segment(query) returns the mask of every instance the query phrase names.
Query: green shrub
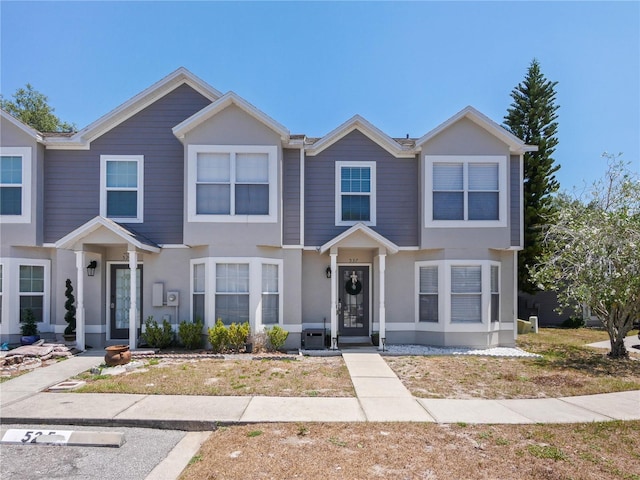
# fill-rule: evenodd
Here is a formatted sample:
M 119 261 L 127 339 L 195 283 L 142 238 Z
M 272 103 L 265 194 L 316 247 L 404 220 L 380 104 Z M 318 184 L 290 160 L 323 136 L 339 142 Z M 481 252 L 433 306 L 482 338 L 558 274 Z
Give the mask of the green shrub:
M 203 322 L 198 318 L 195 323 L 189 323 L 184 321 L 179 324 L 178 332 L 181 343 L 188 349 L 196 349 L 201 347 L 203 338 L 202 339 Z
M 217 319 L 215 326 L 208 329 L 208 339 L 213 348 L 214 353 L 219 353 L 226 349 L 228 345 L 229 341 L 228 336 L 229 338 L 228 330 L 224 325 L 221 319 Z
M 583 318 L 581 317 L 570 317 L 568 318 L 562 322 L 561 327 L 564 328 L 580 328 L 585 326 L 585 322 Z
M 279 325 L 274 325 L 273 327 L 265 329 L 271 348 L 273 351 L 279 350 L 283 347 L 289 334 L 289 332 L 283 329 Z
M 250 327 L 248 322 L 245 322 L 241 324 L 232 323 L 228 328 L 228 344 L 234 351 L 239 352 L 244 346 L 248 339 L 250 331 Z
M 153 316 L 149 316 L 145 322 L 146 331 L 142 335 L 143 339 L 147 342 L 148 345 L 154 348 L 159 348 L 161 349 L 170 346 L 174 338 L 174 334 L 170 323 L 165 320 L 163 320 L 162 326 L 159 326 L 157 322 L 153 319 Z
M 31 308 L 27 308 L 21 312 L 22 314 L 22 322 L 20 326 L 21 332 L 23 336 L 33 336 L 38 335 L 38 328 L 36 319 L 34 314 Z

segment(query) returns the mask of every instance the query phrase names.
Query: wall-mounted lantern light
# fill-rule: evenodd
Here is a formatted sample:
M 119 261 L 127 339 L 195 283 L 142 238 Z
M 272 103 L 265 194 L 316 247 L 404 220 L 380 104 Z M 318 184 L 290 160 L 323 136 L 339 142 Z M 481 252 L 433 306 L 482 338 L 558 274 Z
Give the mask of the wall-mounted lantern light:
M 96 260 L 92 260 L 88 265 L 86 268 L 87 268 L 87 275 L 91 277 L 92 277 L 95 275 L 95 271 L 97 266 L 97 262 Z
M 325 273 L 327 278 L 331 278 L 332 274 L 331 268 L 329 265 L 326 269 Z

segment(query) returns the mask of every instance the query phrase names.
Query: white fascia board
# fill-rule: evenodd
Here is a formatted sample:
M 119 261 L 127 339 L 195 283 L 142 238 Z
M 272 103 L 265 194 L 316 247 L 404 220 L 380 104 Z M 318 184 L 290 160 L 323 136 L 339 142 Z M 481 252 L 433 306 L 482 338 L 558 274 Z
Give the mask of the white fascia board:
M 70 249 L 77 241 L 101 227 L 108 229 L 116 235 L 123 239 L 123 242 L 134 245 L 135 247 L 148 252 L 159 253 L 161 249 L 141 242 L 133 237 L 126 229 L 109 219 L 98 216 L 66 235 L 55 243 L 55 248 L 62 249 Z
M 424 135 L 416 141 L 416 147 L 421 148 L 423 144 L 427 142 L 463 118 L 467 118 L 491 134 L 498 138 L 509 146 L 510 152 L 515 153 L 521 153 L 527 151 L 537 151 L 539 147 L 526 144 L 514 135 L 482 113 L 471 106 L 468 106 L 463 109 L 435 128 Z
M 355 233 L 360 231 L 382 246 L 385 247 L 389 254 L 394 254 L 399 251 L 399 247 L 395 244 L 369 227 L 362 223 L 357 223 L 320 247 L 319 249 L 319 253 L 323 254 L 335 245 L 339 244 L 343 240 Z
M 249 115 L 277 133 L 281 138 L 283 142 L 289 142 L 290 133 L 285 127 L 233 92 L 230 91 L 214 102 L 177 125 L 172 129 L 173 133 L 177 138 L 182 139 L 190 131 L 216 115 L 231 105 L 235 105 Z
M 38 142 L 43 142 L 43 137 L 39 132 L 3 110 L 0 110 L 0 114 L 3 121 L 7 121 L 18 128 L 32 138 Z
M 181 67 L 130 99 L 105 115 L 79 131 L 71 137 L 67 138 L 46 139 L 44 143 L 48 149 L 89 149 L 90 142 L 142 110 L 184 83 L 188 85 L 213 102 L 221 97 L 222 93 L 210 86 L 183 67 Z
M 412 158 L 416 155 L 414 150 L 405 150 L 394 140 L 358 114 L 351 118 L 323 137 L 311 146 L 307 147 L 306 151 L 309 156 L 313 156 L 317 155 L 356 129 L 390 153 L 392 155 L 399 158 Z

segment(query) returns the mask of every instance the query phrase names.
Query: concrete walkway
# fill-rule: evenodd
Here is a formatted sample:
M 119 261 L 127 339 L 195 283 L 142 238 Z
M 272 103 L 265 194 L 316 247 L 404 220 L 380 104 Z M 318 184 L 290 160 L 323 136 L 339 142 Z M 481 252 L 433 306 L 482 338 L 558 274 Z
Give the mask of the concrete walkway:
M 561 398 L 509 400 L 480 400 L 423 399 L 413 397 L 381 357 L 375 353 L 342 353 L 358 397 L 351 398 L 235 396 L 227 397 L 109 394 L 41 393 L 45 389 L 103 362 L 101 356 L 80 355 L 48 367 L 38 369 L 0 385 L 0 422 L 5 423 L 29 423 L 137 426 L 191 430 L 213 430 L 217 424 L 268 422 L 425 422 L 454 423 L 459 422 L 484 424 L 575 423 L 616 420 L 640 420 L 640 391 Z

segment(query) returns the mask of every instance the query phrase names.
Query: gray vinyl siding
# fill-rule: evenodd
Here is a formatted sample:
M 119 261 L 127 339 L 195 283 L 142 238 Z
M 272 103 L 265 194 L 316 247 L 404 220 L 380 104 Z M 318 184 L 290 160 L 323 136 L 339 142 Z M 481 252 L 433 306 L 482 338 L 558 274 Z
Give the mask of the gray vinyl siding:
M 47 150 L 45 166 L 45 189 L 44 242 L 54 242 L 99 214 L 100 178 L 100 154 L 144 155 L 144 223 L 129 224 L 131 229 L 160 244 L 178 244 L 183 242 L 183 183 L 184 147 L 171 131 L 174 126 L 208 105 L 210 101 L 187 85 L 182 85 L 127 120 L 123 122 L 92 142 L 89 151 Z
M 359 131 L 355 130 L 313 158 L 308 156 L 305 161 L 305 244 L 309 246 L 320 246 L 350 227 L 335 226 L 335 161 L 376 161 L 377 192 L 376 226 L 370 227 L 399 246 L 418 246 L 418 178 L 418 162 L 415 158 L 403 159 L 396 158 Z
M 284 149 L 283 152 L 283 243 L 286 245 L 300 245 L 300 238 L 300 150 Z
M 510 215 L 511 245 L 514 246 L 521 246 L 521 230 L 520 226 L 521 220 L 521 188 L 522 188 L 520 176 L 521 176 L 520 167 L 520 157 L 514 155 L 510 157 L 510 176 L 509 180 L 510 184 L 510 194 L 509 205 Z

